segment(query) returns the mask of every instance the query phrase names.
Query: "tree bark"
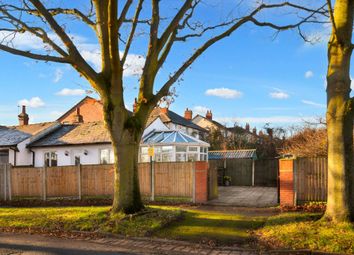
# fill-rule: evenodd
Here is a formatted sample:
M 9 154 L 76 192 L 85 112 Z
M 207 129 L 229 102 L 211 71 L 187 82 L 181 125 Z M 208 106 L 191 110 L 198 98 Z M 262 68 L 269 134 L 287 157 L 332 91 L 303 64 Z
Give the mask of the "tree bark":
M 353 160 L 353 102 L 350 96 L 350 87 L 351 83 L 350 76 L 350 62 L 352 51 L 351 39 L 352 35 L 354 1 L 350 0 L 337 0 L 335 4 L 334 13 L 332 20 L 333 29 L 331 38 L 328 45 L 328 60 L 327 85 L 327 112 L 326 116 L 327 120 L 328 152 L 328 196 L 327 209 L 324 217 L 337 222 L 354 220 L 354 185 Z
M 139 146 L 143 131 L 143 125 L 140 123 L 145 123 L 146 119 L 144 116 L 139 118 L 139 117 L 133 115 L 123 108 L 117 105 L 112 104 L 111 101 L 108 99 L 103 100 L 105 110 L 104 111 L 106 126 L 110 133 L 115 157 L 114 166 L 115 171 L 114 180 L 114 197 L 112 211 L 113 213 L 122 212 L 126 214 L 132 214 L 137 212 L 144 208 L 141 198 L 138 176 L 138 162 Z

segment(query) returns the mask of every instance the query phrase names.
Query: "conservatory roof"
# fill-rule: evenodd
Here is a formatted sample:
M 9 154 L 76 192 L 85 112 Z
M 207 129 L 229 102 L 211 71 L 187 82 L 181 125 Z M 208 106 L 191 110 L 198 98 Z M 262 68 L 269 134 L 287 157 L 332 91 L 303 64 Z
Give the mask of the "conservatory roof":
M 226 159 L 257 159 L 256 150 L 257 149 L 247 149 L 243 150 L 235 150 L 215 151 L 209 151 L 208 156 L 209 160 Z
M 170 130 L 172 131 L 153 131 L 147 135 L 142 139 L 142 144 L 151 145 L 155 145 L 162 144 L 160 145 L 171 144 L 180 144 L 197 145 L 210 147 L 208 146 L 211 146 L 207 143 L 189 135 L 188 135 L 181 131 L 174 131 Z

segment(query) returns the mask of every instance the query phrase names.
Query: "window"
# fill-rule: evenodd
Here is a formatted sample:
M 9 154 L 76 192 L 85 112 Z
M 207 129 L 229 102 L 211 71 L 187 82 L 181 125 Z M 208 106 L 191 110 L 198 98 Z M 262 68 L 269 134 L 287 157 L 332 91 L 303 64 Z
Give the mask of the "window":
M 208 151 L 207 147 L 200 147 L 200 161 L 207 161 L 208 157 Z
M 58 157 L 56 152 L 46 152 L 44 155 L 45 166 L 50 167 L 54 167 L 58 165 Z
M 113 150 L 109 149 L 104 149 L 100 150 L 100 164 L 110 164 L 114 163 L 114 155 Z
M 198 154 L 196 153 L 189 153 L 188 156 L 188 161 L 194 161 L 192 162 L 197 161 L 198 161 Z
M 185 146 L 176 146 L 176 152 L 186 152 L 187 151 L 187 147 Z
M 198 147 L 189 147 L 188 150 L 190 152 L 198 152 Z

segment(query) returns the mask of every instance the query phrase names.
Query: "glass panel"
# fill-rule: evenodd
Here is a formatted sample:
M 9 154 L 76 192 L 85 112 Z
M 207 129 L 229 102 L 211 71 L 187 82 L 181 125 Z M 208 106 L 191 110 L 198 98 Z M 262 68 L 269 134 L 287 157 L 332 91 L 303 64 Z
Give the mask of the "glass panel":
M 176 156 L 176 161 L 178 162 L 182 162 L 186 161 L 186 154 L 184 153 L 177 153 Z
M 107 149 L 103 149 L 102 151 L 101 149 L 100 156 L 100 163 L 103 164 L 108 164 L 109 162 L 109 150 Z
M 173 148 L 172 146 L 162 146 L 162 152 L 172 152 Z
M 148 154 L 148 147 L 141 147 L 141 154 Z
M 189 149 L 189 151 L 198 152 L 198 147 L 189 147 L 188 151 Z
M 161 154 L 155 154 L 155 161 L 157 162 L 161 162 L 162 160 Z
M 50 161 L 51 165 L 52 166 L 57 166 L 57 154 L 54 152 L 52 152 L 51 155 L 51 163 Z
M 164 153 L 163 155 L 162 153 L 162 162 L 171 162 L 172 160 L 172 154 L 168 153 Z
M 110 154 L 109 163 L 113 164 L 114 162 L 114 151 L 112 150 L 110 150 Z
M 194 154 L 188 154 L 188 161 L 197 161 L 198 159 L 198 154 L 192 153 Z
M 75 156 L 75 164 L 76 166 L 80 165 L 81 162 L 80 157 L 81 156 Z
M 147 155 L 141 155 L 140 160 L 141 158 L 141 162 L 150 162 L 150 157 Z
M 176 146 L 176 152 L 186 152 L 187 148 L 186 146 Z
M 44 156 L 44 160 L 45 166 L 50 166 L 50 153 L 45 153 Z

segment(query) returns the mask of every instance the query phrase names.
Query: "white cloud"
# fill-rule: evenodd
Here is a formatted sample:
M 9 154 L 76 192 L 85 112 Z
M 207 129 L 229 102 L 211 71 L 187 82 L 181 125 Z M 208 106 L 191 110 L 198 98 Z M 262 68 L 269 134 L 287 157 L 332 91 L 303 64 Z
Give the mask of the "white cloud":
M 306 76 L 304 77 L 308 79 L 313 77 L 314 75 L 313 71 L 309 70 L 307 71 L 306 71 L 304 76 Z
M 306 100 L 302 100 L 302 103 L 316 107 L 322 108 L 326 108 L 326 105 L 324 104 L 316 103 L 312 101 Z
M 204 106 L 196 106 L 194 107 L 193 108 L 193 112 L 200 115 L 204 116 L 209 109 L 210 108 L 208 108 Z
M 235 123 L 247 123 L 258 124 L 262 123 L 279 124 L 284 124 L 301 123 L 305 121 L 312 121 L 312 122 L 317 118 L 314 116 L 269 116 L 267 117 L 226 117 L 216 118 L 216 120 L 222 123 L 228 123 L 229 125 Z
M 62 78 L 64 73 L 62 69 L 61 68 L 57 68 L 55 71 L 53 82 L 55 83 L 59 82 Z
M 270 92 L 269 95 L 271 98 L 278 99 L 285 99 L 289 98 L 289 94 L 285 93 L 287 92 L 281 91 L 272 91 L 274 92 Z
M 231 99 L 238 98 L 242 96 L 242 92 L 235 90 L 227 88 L 217 88 L 213 89 L 208 89 L 205 93 L 206 95 L 211 96 L 215 96 L 220 97 L 226 99 Z
M 23 105 L 33 108 L 36 108 L 43 107 L 45 104 L 41 98 L 37 97 L 34 97 L 28 100 L 29 99 L 23 99 L 18 102 L 18 105 L 22 106 Z
M 82 89 L 73 89 L 65 88 L 60 91 L 56 93 L 56 95 L 61 96 L 81 96 L 86 94 L 86 91 Z
M 13 47 L 23 50 L 34 50 L 37 52 L 42 53 L 46 50 L 45 55 L 49 51 L 53 51 L 49 45 L 45 44 L 39 39 L 35 36 L 28 32 L 22 33 L 17 33 L 14 37 L 13 33 L 5 31 L 1 31 L 0 34 L 0 40 L 3 40 L 3 44 L 8 44 Z M 101 57 L 100 46 L 96 43 L 89 43 L 87 38 L 79 35 L 73 34 L 68 34 L 74 42 L 84 59 L 92 65 L 95 70 L 99 71 L 101 67 Z M 124 67 L 124 76 L 132 76 L 141 75 L 145 63 L 145 59 L 142 55 L 132 54 L 128 54 Z M 65 48 L 58 36 L 50 32 L 47 36 L 51 39 L 58 45 L 63 48 Z M 124 52 L 120 52 L 121 57 Z M 55 55 L 54 51 L 52 54 Z

